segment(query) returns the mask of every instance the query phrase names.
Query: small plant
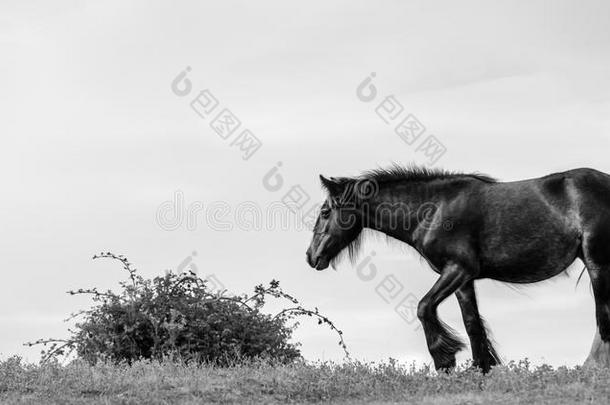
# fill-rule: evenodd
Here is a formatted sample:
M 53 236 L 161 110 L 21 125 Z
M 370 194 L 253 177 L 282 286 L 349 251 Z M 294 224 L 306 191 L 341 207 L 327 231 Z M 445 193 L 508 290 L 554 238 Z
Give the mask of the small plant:
M 277 280 L 272 280 L 268 286 L 260 285 L 256 286 L 252 295 L 230 296 L 223 292 L 212 293 L 204 281 L 192 273 L 175 274 L 170 272 L 152 279 L 145 279 L 138 274 L 126 257 L 107 252 L 94 256 L 93 259 L 108 258 L 120 261 L 129 275 L 129 280 L 120 283 L 121 290 L 117 293 L 110 290 L 102 292 L 94 288 L 68 291 L 71 295 L 90 294 L 95 304 L 92 308 L 75 313 L 68 320 L 75 318 L 80 319 L 68 339 L 42 339 L 25 344 L 29 346 L 43 344 L 42 362 L 73 353 L 92 364 L 104 360 L 132 362 L 139 359 L 161 359 L 170 356 L 177 356 L 184 360 L 226 365 L 249 359 L 263 358 L 284 363 L 289 363 L 301 357 L 298 343 L 288 342 L 299 323 L 288 325 L 290 321 L 302 316 L 315 317 L 319 324 L 326 324 L 339 335 L 339 344 L 349 357 L 341 331 L 325 316 L 319 313 L 318 308 L 311 310 L 303 307 L 296 298 L 282 291 Z M 268 297 L 287 300 L 291 306 L 273 315 L 263 313 L 262 309 Z

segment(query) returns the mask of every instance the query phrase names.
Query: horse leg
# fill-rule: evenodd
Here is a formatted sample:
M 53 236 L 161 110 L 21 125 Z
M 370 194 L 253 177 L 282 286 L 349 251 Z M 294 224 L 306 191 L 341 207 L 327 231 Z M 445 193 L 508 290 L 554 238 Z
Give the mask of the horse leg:
M 470 280 L 457 290 L 456 294 L 461 310 L 466 330 L 470 339 L 473 361 L 473 365 L 479 368 L 485 373 L 489 372 L 492 366 L 500 364 L 500 359 L 488 337 L 485 325 L 479 313 L 474 285 L 474 281 Z
M 424 330 L 429 351 L 434 361 L 436 369 L 447 369 L 455 367 L 455 354 L 465 347 L 464 343 L 457 337 L 455 332 L 441 321 L 439 319 L 437 315 L 437 307 L 441 302 L 468 281 L 468 274 L 461 266 L 453 265 L 446 266 L 441 275 L 429 292 L 425 295 L 419 303 L 417 313 Z
M 610 367 L 610 266 L 601 267 L 592 264 L 587 265 L 591 281 L 595 300 L 596 312 L 596 319 L 597 329 L 590 353 L 585 362 L 585 365 L 595 364 L 606 367 Z
M 609 247 L 610 243 L 610 232 L 605 226 L 596 232 L 592 232 L 583 242 L 584 261 L 590 276 L 595 301 L 597 332 L 589 355 L 585 363 L 585 365 L 595 363 L 606 367 L 610 367 L 610 251 Z

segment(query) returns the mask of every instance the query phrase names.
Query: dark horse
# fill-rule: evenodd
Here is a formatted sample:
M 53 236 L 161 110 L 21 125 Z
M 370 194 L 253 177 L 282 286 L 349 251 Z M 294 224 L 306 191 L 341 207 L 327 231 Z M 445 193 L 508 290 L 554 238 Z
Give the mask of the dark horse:
M 484 175 L 453 173 L 435 170 L 394 166 L 387 170 L 373 170 L 355 178 L 319 178 L 329 195 L 321 208 L 313 233 L 313 239 L 307 253 L 307 262 L 317 270 L 325 270 L 344 250 L 353 255 L 360 241 L 359 235 L 364 228 L 373 229 L 408 244 L 417 250 L 440 277 L 419 303 L 417 313 L 424 329 L 428 348 L 437 369 L 448 369 L 455 366 L 455 354 L 465 346 L 452 330 L 437 317 L 437 306 L 452 294 L 456 294 L 470 341 L 474 365 L 486 372 L 501 361 L 491 343 L 477 307 L 474 280 L 487 278 L 510 283 L 532 283 L 548 279 L 564 271 L 578 258 L 584 262 L 590 276 L 596 305 L 597 334 L 588 361 L 608 362 L 610 352 L 610 175 L 591 169 L 578 169 L 529 180 L 503 183 Z

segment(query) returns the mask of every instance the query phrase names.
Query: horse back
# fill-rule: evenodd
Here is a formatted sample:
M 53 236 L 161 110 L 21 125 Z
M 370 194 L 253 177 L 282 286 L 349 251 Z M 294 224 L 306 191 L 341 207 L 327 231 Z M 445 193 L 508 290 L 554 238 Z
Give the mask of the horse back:
M 473 239 L 479 252 L 482 276 L 512 282 L 531 282 L 543 280 L 564 271 L 581 253 L 583 238 L 594 232 L 598 233 L 603 231 L 610 242 L 610 175 L 591 169 L 576 169 L 566 172 L 554 174 L 540 178 L 515 182 L 483 184 L 474 195 L 477 216 L 473 222 L 475 233 Z

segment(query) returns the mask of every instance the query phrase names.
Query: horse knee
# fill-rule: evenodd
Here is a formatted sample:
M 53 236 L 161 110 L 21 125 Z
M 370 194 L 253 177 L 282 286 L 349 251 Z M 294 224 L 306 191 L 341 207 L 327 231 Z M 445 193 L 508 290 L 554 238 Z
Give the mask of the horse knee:
M 417 313 L 418 319 L 423 322 L 424 321 L 430 318 L 431 312 L 431 306 L 429 301 L 425 299 L 422 299 L 418 304 Z

